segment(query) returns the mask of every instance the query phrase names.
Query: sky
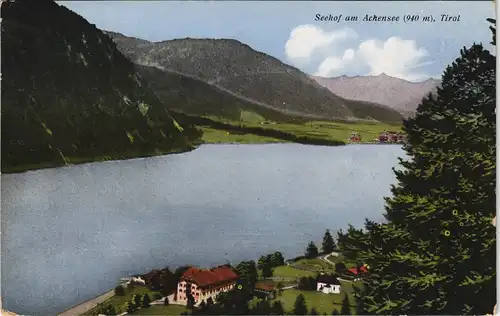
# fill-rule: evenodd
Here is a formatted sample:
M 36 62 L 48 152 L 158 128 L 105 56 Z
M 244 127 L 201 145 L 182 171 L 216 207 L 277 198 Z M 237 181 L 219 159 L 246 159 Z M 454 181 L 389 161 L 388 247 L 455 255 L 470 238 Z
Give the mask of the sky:
M 151 41 L 160 41 L 181 38 L 227 38 L 236 39 L 259 51 L 266 53 L 309 74 L 326 77 L 385 74 L 411 81 L 422 81 L 432 77 L 440 78 L 444 69 L 458 57 L 461 48 L 470 46 L 474 43 L 482 43 L 488 50 L 495 51 L 490 44 L 491 36 L 486 18 L 494 17 L 494 7 L 492 1 L 433 1 L 369 2 L 347 1 L 316 2 L 312 1 L 295 2 L 281 1 L 272 2 L 258 1 L 78 1 L 58 2 L 80 15 L 99 28 Z M 398 16 L 400 21 L 361 21 L 366 16 Z M 460 17 L 459 21 L 441 22 L 441 14 Z M 337 21 L 321 21 L 316 19 L 318 14 L 322 16 L 342 17 Z M 419 15 L 419 21 L 403 21 L 405 15 Z M 431 23 L 421 21 L 430 14 L 436 22 Z M 358 21 L 345 21 L 346 16 L 358 16 Z

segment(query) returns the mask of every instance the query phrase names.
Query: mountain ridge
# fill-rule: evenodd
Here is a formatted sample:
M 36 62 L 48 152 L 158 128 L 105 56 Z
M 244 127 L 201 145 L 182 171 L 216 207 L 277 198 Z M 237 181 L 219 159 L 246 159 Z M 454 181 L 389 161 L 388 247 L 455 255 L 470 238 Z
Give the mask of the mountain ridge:
M 384 106 L 367 102 L 355 104 L 355 111 L 351 108 L 353 104 L 351 100 L 346 100 L 334 94 L 298 69 L 262 52 L 257 51 L 236 39 L 200 39 L 186 38 L 144 43 L 117 32 L 104 31 L 114 40 L 118 47 L 131 61 L 141 65 L 152 66 L 165 70 L 173 71 L 194 77 L 207 83 L 232 92 L 234 95 L 285 113 L 292 113 L 306 117 L 313 117 L 331 120 L 337 119 L 350 120 L 368 119 L 382 121 L 399 122 L 402 118 L 399 112 Z M 365 108 L 371 115 L 365 115 Z
M 332 92 L 350 100 L 367 101 L 372 101 L 376 103 L 385 105 L 394 109 L 406 116 L 412 115 L 415 111 L 423 97 L 431 93 L 435 93 L 440 85 L 441 80 L 433 78 L 418 82 L 413 82 L 400 78 L 394 77 L 384 73 L 375 76 L 371 75 L 365 76 L 348 76 L 344 75 L 335 77 L 309 76 L 323 86 L 327 88 Z
M 375 78 L 379 77 L 386 78 L 384 77 L 391 78 L 392 78 L 404 81 L 410 83 L 424 83 L 430 81 L 442 82 L 439 78 L 430 77 L 427 79 L 420 81 L 413 81 L 388 75 L 384 72 L 382 73 L 378 75 L 357 75 L 349 76 L 344 74 L 344 75 L 328 77 L 314 75 L 310 75 L 311 78 L 331 79 L 348 78 Z

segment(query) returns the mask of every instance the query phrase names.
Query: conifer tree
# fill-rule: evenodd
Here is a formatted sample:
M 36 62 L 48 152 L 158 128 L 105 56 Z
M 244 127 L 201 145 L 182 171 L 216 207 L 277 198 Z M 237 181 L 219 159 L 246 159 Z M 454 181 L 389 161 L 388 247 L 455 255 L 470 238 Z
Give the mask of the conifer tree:
M 308 258 L 313 258 L 317 257 L 319 253 L 318 254 L 318 249 L 316 245 L 315 245 L 313 241 L 312 241 L 308 244 L 305 255 L 307 259 Z
M 132 300 L 126 303 L 126 311 L 128 314 L 132 314 L 136 309 L 135 304 Z
M 271 310 L 272 310 L 272 314 L 277 315 L 283 315 L 285 314 L 283 306 L 281 302 L 281 301 L 278 300 L 273 303 Z
M 262 270 L 262 274 L 263 278 L 268 278 L 272 277 L 273 273 L 273 268 L 272 270 L 271 262 L 267 262 L 263 265 Z
M 492 32 L 492 40 L 491 44 L 494 45 L 496 45 L 496 19 L 488 18 L 487 21 L 494 25 L 489 26 L 489 27 Z
M 349 300 L 347 294 L 344 294 L 344 297 L 342 301 L 341 308 L 341 312 L 340 310 L 341 315 L 351 315 Z
M 422 100 L 415 117 L 403 122 L 408 143 L 404 147 L 409 159 L 405 161 L 400 159 L 402 170 L 394 170 L 399 184 L 392 187 L 393 198 L 386 198 L 386 224 L 380 224 L 368 221 L 365 225 L 366 231 L 357 230 L 350 226 L 348 233 L 339 233 L 339 244 L 343 249 L 346 257 L 367 263 L 371 277 L 367 283 L 369 287 L 362 299 L 366 314 L 487 314 L 495 304 L 496 293 L 495 280 L 495 228 L 490 224 L 496 209 L 495 193 L 496 179 L 495 70 L 496 58 L 478 43 L 461 50 L 460 55 L 445 71 L 436 98 L 430 95 Z
M 146 292 L 143 296 L 142 301 L 142 307 L 144 308 L 148 308 L 152 305 L 150 303 L 151 301 L 149 296 Z
M 135 306 L 137 308 L 141 307 L 141 300 L 142 302 L 141 296 L 136 294 L 136 295 L 133 296 L 134 307 Z
M 204 300 L 200 303 L 199 308 L 200 311 L 205 311 L 205 310 L 207 307 L 205 302 Z
M 329 230 L 327 229 L 323 238 L 322 247 L 323 252 L 328 254 L 333 252 L 335 250 L 336 246 L 333 238 Z
M 304 295 L 303 294 L 299 294 L 296 298 L 294 305 L 293 314 L 296 315 L 306 315 L 308 314 L 308 310 Z

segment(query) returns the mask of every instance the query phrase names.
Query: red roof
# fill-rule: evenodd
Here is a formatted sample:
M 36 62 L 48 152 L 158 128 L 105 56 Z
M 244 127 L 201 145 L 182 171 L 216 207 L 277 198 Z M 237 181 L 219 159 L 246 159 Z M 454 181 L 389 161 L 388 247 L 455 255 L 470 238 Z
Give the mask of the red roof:
M 358 274 L 357 268 L 355 266 L 354 268 L 350 268 L 347 270 L 356 275 Z M 365 266 L 361 266 L 359 269 L 361 273 L 364 273 L 368 272 L 368 271 Z
M 201 269 L 190 267 L 183 275 L 181 279 L 188 280 L 197 284 L 197 285 L 202 287 L 215 284 L 223 283 L 229 281 L 234 281 L 240 277 L 228 266 L 221 266 L 209 270 L 207 269 Z
M 257 283 L 255 286 L 256 289 L 265 291 L 270 292 L 274 290 L 274 287 L 271 285 L 263 283 Z

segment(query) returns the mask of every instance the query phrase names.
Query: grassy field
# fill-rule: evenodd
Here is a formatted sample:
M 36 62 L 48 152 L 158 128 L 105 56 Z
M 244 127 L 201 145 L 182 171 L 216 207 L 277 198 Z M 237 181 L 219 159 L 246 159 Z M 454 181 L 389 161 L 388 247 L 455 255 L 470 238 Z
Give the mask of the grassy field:
M 125 304 L 130 301 L 131 298 L 135 295 L 143 295 L 147 293 L 152 301 L 154 300 L 155 294 L 159 294 L 159 292 L 155 292 L 145 287 L 137 286 L 125 289 L 125 296 L 114 296 L 108 300 L 102 303 L 101 306 L 113 305 L 117 311 L 124 312 L 126 309 Z M 96 311 L 100 309 L 100 306 L 98 306 L 84 314 L 85 315 L 92 315 Z
M 175 305 L 166 305 L 168 306 L 160 305 L 155 305 L 148 308 L 142 308 L 131 314 L 132 315 L 179 315 L 183 312 L 187 311 L 189 310 L 185 307 L 187 306 Z
M 312 259 L 302 259 L 296 262 L 295 265 L 303 267 L 309 270 L 309 269 L 313 269 L 319 272 L 330 273 L 336 272 L 335 271 L 334 266 L 320 259 L 316 258 Z
M 307 306 L 309 310 L 314 307 L 320 314 L 324 314 L 331 315 L 333 310 L 336 309 L 340 312 L 341 306 L 341 302 L 344 296 L 343 291 L 339 294 L 327 294 L 315 291 L 305 291 L 294 289 L 284 290 L 282 294 L 275 299 L 281 301 L 286 312 L 292 312 L 294 305 L 296 299 L 299 294 L 303 294 L 305 298 Z M 354 314 L 355 310 L 355 303 L 351 295 L 349 295 L 350 302 L 351 306 L 351 313 Z
M 363 289 L 363 281 L 358 281 L 354 282 L 340 281 L 341 285 L 341 290 L 340 294 L 326 294 L 315 291 L 306 291 L 295 289 L 284 290 L 282 294 L 274 300 L 281 300 L 286 312 L 292 312 L 296 298 L 301 292 L 305 297 L 309 311 L 313 306 L 321 314 L 330 315 L 335 308 L 340 312 L 342 300 L 347 294 L 351 307 L 351 313 L 355 312 L 354 286 L 360 289 Z M 281 266 L 274 269 L 273 276 L 286 278 L 291 280 L 303 277 L 316 276 L 319 272 L 334 273 L 336 269 L 330 264 L 317 258 L 313 259 L 307 259 L 303 258 L 294 263 L 306 269 L 315 270 L 316 272 L 298 269 L 291 266 Z M 345 261 L 345 258 L 341 255 L 335 257 L 330 255 L 329 259 L 333 262 L 343 262 L 349 267 L 354 265 Z
M 341 254 L 338 255 L 340 256 L 329 256 L 328 259 L 329 260 L 334 263 L 336 263 L 340 262 L 345 264 L 347 268 L 349 268 L 356 267 L 356 263 L 348 260 Z M 333 270 L 334 272 L 334 267 Z
M 220 143 L 231 143 L 250 144 L 273 143 L 282 143 L 286 142 L 286 141 L 270 137 L 261 136 L 253 134 L 239 134 L 233 133 L 223 130 L 218 130 L 213 128 L 207 127 L 203 127 L 203 132 L 202 141 L 205 143 L 211 143 L 215 144 Z
M 267 121 L 262 117 L 252 112 L 243 112 L 239 121 L 223 119 L 216 117 L 206 117 L 212 120 L 226 123 L 234 125 L 242 125 L 246 127 L 258 127 L 278 130 L 292 133 L 298 136 L 304 136 L 335 140 L 347 141 L 353 131 L 359 133 L 362 139 L 361 143 L 373 143 L 373 141 L 383 130 L 401 131 L 401 125 L 393 125 L 381 123 L 361 121 L 349 123 L 341 122 L 313 121 L 305 123 L 283 123 Z M 212 129 L 207 127 L 202 128 L 208 133 L 204 140 L 209 143 L 237 142 L 236 136 L 226 135 L 225 131 L 216 132 Z M 277 139 L 266 139 L 260 136 L 247 134 L 245 135 L 239 135 L 242 143 L 254 143 L 277 142 Z
M 273 269 L 273 278 L 283 278 L 282 283 L 287 284 L 292 284 L 296 282 L 298 278 L 305 277 L 314 277 L 320 273 L 335 273 L 335 267 L 332 265 L 318 258 L 310 259 L 303 258 L 292 264 L 297 267 L 285 265 L 277 267 Z M 328 259 L 334 263 L 341 262 L 345 263 L 348 268 L 357 266 L 354 263 L 348 262 L 342 255 L 336 256 L 338 257 L 330 256 Z M 261 271 L 259 271 L 259 276 L 261 276 Z M 264 281 L 270 281 L 269 279 Z
M 295 285 L 297 282 L 296 278 L 288 278 L 290 279 L 278 280 L 266 279 L 257 281 L 257 284 L 263 284 L 273 286 L 276 288 L 277 288 L 278 284 L 280 284 L 284 287 L 292 285 Z
M 313 277 L 317 275 L 317 273 L 309 271 L 306 271 L 294 268 L 290 266 L 278 266 L 280 267 L 276 267 L 273 271 L 273 276 L 275 277 L 279 277 L 292 279 L 294 278 L 296 279 L 302 277 L 309 277 L 309 276 Z

